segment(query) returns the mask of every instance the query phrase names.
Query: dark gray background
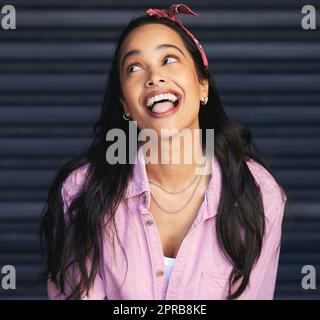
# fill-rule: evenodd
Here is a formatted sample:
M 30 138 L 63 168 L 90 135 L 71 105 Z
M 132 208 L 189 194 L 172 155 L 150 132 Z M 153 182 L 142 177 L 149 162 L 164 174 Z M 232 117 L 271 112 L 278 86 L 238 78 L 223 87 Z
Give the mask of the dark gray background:
M 46 299 L 46 284 L 29 284 L 35 279 L 40 266 L 39 241 L 37 235 L 39 215 L 55 172 L 65 161 L 78 153 L 90 142 L 92 129 L 102 103 L 103 93 L 117 35 L 131 17 L 140 15 L 149 7 L 168 7 L 173 1 L 127 1 L 89 0 L 47 1 L 34 0 L 30 1 L 0 1 L 1 6 L 5 4 L 14 4 L 17 11 L 17 29 L 8 31 L 0 30 L 0 267 L 9 263 L 17 268 L 17 290 L 7 291 L 0 289 L 0 299 Z M 220 90 L 222 101 L 228 113 L 252 131 L 254 140 L 288 194 L 288 199 L 275 299 L 320 299 L 320 289 L 306 291 L 301 288 L 301 266 L 308 264 L 314 265 L 320 274 L 320 160 L 320 19 L 317 30 L 305 31 L 301 28 L 301 9 L 304 4 L 314 4 L 320 13 L 320 1 L 272 0 L 268 1 L 236 0 L 197 1 L 184 1 L 200 14 L 200 18 L 178 16 L 194 33 L 205 48 L 213 74 Z

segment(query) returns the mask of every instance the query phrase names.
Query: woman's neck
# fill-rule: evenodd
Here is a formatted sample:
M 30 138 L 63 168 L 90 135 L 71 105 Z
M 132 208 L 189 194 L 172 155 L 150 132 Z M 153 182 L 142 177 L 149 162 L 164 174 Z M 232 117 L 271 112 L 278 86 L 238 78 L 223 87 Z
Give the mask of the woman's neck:
M 180 190 L 192 180 L 200 172 L 196 171 L 204 164 L 205 158 L 202 148 L 199 136 L 193 135 L 192 141 L 186 141 L 178 135 L 166 139 L 158 142 L 157 155 L 157 163 L 146 163 L 146 169 L 149 180 L 155 181 L 167 190 L 174 191 Z M 178 145 L 180 140 L 180 146 Z

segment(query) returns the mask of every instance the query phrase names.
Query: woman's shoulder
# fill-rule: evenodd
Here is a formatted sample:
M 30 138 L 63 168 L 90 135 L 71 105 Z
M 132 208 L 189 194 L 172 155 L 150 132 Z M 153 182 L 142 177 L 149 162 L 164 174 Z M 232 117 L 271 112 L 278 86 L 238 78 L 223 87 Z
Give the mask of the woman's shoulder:
M 267 216 L 269 215 L 272 220 L 275 213 L 280 210 L 281 211 L 287 199 L 286 195 L 282 187 L 278 183 L 271 173 L 263 166 L 251 158 L 246 161 L 247 165 L 257 184 L 259 186 Z
M 78 194 L 86 179 L 87 175 L 89 171 L 90 164 L 88 163 L 74 170 L 70 173 L 64 181 L 62 185 L 61 191 L 63 199 L 68 205 L 73 197 Z
M 258 185 L 260 186 L 260 185 L 265 187 L 276 188 L 278 187 L 278 184 L 275 179 L 272 175 L 266 168 L 256 161 L 250 158 L 246 161 L 248 167 L 250 171 L 254 177 Z

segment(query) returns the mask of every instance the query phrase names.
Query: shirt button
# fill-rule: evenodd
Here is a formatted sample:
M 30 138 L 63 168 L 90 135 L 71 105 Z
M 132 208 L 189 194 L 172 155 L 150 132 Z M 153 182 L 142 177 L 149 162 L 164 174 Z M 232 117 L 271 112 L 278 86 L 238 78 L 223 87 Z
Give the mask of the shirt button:
M 153 221 L 152 220 L 148 220 L 146 223 L 148 227 L 149 226 L 153 224 Z
M 157 277 L 159 277 L 163 276 L 164 272 L 162 271 L 158 271 L 156 274 Z

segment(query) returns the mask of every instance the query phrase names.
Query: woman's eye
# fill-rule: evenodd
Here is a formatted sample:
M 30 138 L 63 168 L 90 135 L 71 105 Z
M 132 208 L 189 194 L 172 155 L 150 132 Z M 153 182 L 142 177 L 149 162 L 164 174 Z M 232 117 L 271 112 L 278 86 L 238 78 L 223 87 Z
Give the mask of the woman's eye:
M 132 65 L 128 67 L 128 72 L 131 73 L 135 71 L 131 70 L 135 67 L 141 68 L 137 65 L 135 64 Z M 163 59 L 165 60 L 163 61 L 173 59 L 177 61 L 177 60 L 178 59 L 173 56 L 167 56 Z
M 131 73 L 132 73 L 132 68 L 136 67 L 140 67 L 136 65 L 132 65 L 128 67 L 128 72 Z
M 175 57 L 171 56 L 167 56 L 164 60 L 167 60 L 171 58 L 172 59 L 177 60 Z

